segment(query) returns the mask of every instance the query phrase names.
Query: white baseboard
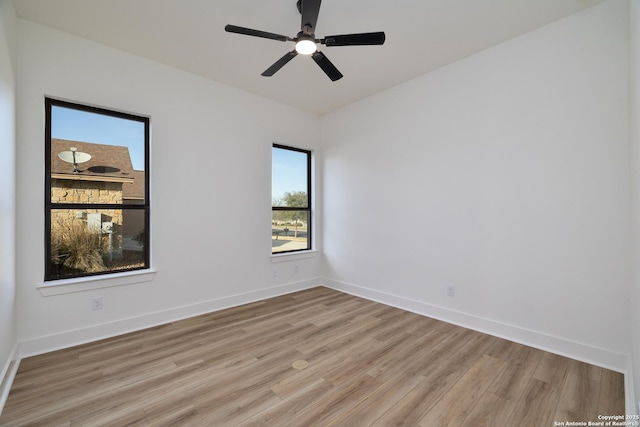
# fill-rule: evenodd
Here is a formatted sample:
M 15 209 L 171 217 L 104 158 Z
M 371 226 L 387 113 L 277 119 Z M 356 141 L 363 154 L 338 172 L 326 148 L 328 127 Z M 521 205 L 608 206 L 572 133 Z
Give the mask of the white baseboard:
M 321 282 L 319 278 L 314 278 L 306 280 L 215 299 L 167 310 L 119 320 L 112 322 L 81 328 L 51 335 L 23 341 L 19 343 L 19 357 L 24 358 L 107 338 L 148 328 L 191 317 L 286 294 L 313 287 L 319 286 Z
M 625 379 L 624 383 L 625 389 L 625 403 L 626 415 L 639 415 L 638 409 L 639 411 L 638 405 L 636 402 L 634 385 L 633 376 L 633 367 L 631 361 L 631 357 L 629 357 L 629 362 L 625 374 Z
M 15 377 L 19 365 L 18 352 L 19 345 L 16 343 L 8 359 L 5 363 L 1 372 L 0 379 L 0 414 L 2 414 L 3 409 L 9 394 L 11 386 Z
M 327 287 L 367 299 L 385 304 L 460 326 L 560 355 L 623 373 L 628 377 L 629 355 L 616 353 L 603 349 L 511 325 L 490 319 L 480 317 L 438 306 L 379 291 L 356 285 L 325 278 L 322 283 Z

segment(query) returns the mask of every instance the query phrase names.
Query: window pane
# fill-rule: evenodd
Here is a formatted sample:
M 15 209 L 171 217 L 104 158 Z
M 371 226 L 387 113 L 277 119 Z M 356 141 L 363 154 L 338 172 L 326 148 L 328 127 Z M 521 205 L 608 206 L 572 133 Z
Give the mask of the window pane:
M 53 105 L 51 111 L 51 162 L 50 166 L 51 180 L 51 203 L 144 203 L 145 193 L 145 122 Z
M 147 268 L 145 260 L 145 209 L 104 209 L 100 210 L 84 209 L 51 209 L 50 256 L 49 265 L 51 278 L 74 277 L 87 274 L 143 268 Z
M 274 147 L 272 149 L 272 206 L 304 207 L 308 208 L 308 165 L 309 153 Z
M 308 211 L 286 211 L 278 210 L 272 212 L 272 252 L 274 253 L 310 249 L 309 245 L 308 226 Z

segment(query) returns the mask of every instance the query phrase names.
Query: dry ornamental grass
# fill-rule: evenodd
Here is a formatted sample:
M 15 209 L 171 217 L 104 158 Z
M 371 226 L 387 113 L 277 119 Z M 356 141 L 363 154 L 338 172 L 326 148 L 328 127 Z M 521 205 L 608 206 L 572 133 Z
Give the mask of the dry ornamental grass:
M 108 243 L 104 236 L 100 234 L 90 232 L 84 222 L 75 220 L 70 222 L 65 222 L 61 221 L 53 228 L 51 236 L 51 263 L 61 269 L 66 269 L 87 272 L 97 272 L 106 270 L 104 258 L 108 253 Z

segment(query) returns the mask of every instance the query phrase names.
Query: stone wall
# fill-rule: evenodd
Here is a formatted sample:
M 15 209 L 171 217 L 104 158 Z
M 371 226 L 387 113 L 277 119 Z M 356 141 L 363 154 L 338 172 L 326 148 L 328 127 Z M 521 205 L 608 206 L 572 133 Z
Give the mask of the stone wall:
M 51 190 L 51 200 L 53 204 L 58 203 L 90 203 L 94 204 L 105 203 L 112 203 L 123 204 L 123 198 L 122 183 L 73 180 L 56 179 L 52 179 Z M 110 209 L 112 210 L 83 210 L 84 212 L 95 213 L 99 212 L 110 216 L 114 225 L 122 225 L 122 210 Z M 77 217 L 77 210 L 60 210 L 55 213 L 57 217 L 73 219 Z M 52 216 L 52 224 L 55 222 Z
M 51 197 L 52 203 L 116 203 L 121 204 L 123 198 L 122 183 L 58 179 L 52 179 L 51 188 Z
M 55 209 L 55 203 L 88 203 L 92 204 L 109 203 L 122 204 L 123 198 L 122 183 L 58 179 L 52 179 L 51 188 L 51 200 L 54 205 L 51 211 L 51 233 L 61 232 L 63 228 L 67 228 L 74 223 L 82 222 L 87 228 L 91 229 L 88 223 L 89 214 L 99 213 L 103 215 L 103 221 L 109 221 L 113 223 L 113 227 L 111 235 L 112 247 L 116 254 L 121 253 L 123 213 L 123 209 Z

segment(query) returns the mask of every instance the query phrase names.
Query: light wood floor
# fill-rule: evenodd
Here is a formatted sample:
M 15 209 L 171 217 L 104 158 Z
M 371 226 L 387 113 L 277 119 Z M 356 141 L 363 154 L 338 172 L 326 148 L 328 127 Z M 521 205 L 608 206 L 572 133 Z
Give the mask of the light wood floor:
M 324 288 L 320 287 L 22 360 L 0 421 L 0 425 L 77 426 L 109 425 L 174 426 L 410 426 L 553 426 L 555 421 L 598 421 L 598 415 L 624 414 L 623 375 L 615 372 Z M 303 359 L 309 363 L 307 369 L 293 369 L 292 362 Z

